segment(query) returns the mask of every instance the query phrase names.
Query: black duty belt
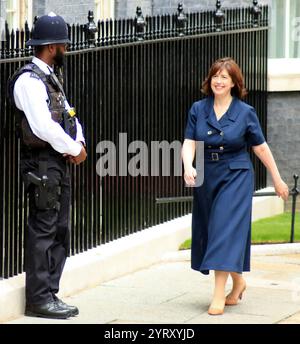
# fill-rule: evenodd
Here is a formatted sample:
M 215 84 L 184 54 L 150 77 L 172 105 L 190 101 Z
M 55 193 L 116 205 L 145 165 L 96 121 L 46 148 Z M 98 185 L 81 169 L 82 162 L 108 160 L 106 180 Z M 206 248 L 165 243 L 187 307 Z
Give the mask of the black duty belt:
M 26 147 L 23 147 L 23 152 L 25 157 L 31 159 L 35 159 L 39 160 L 41 156 L 42 158 L 42 160 L 46 160 L 44 157 L 46 156 L 48 161 L 49 157 L 61 158 L 62 160 L 66 160 L 65 159 L 62 154 L 53 149 L 51 145 L 49 144 L 44 148 L 36 148 L 34 149 Z

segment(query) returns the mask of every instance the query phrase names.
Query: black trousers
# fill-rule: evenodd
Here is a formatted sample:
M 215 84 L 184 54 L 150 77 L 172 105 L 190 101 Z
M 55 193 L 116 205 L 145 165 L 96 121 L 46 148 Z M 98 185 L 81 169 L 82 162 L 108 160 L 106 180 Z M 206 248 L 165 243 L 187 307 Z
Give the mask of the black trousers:
M 34 200 L 35 188 L 33 184 L 26 185 L 29 195 L 29 211 L 27 231 L 25 237 L 25 262 L 26 282 L 25 291 L 27 304 L 43 304 L 52 300 L 54 294 L 58 293 L 60 279 L 69 250 L 70 234 L 70 197 L 71 187 L 70 182 L 69 163 L 63 158 L 61 154 L 56 153 L 52 148 L 49 148 L 49 154 L 47 176 L 52 187 L 61 186 L 61 194 L 58 198 L 60 209 L 41 210 L 37 208 Z M 21 173 L 25 182 L 24 176 L 30 171 L 39 176 L 39 154 L 25 153 L 21 154 Z

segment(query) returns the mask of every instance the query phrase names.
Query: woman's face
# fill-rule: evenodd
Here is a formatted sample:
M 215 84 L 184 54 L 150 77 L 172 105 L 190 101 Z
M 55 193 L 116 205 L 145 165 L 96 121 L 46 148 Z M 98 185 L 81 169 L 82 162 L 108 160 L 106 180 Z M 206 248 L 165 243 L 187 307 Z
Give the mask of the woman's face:
M 232 87 L 234 87 L 234 83 L 233 83 L 231 78 L 226 69 L 222 69 L 224 70 L 219 70 L 216 74 L 212 76 L 211 83 L 211 88 L 215 96 L 225 96 L 229 94 L 230 94 Z

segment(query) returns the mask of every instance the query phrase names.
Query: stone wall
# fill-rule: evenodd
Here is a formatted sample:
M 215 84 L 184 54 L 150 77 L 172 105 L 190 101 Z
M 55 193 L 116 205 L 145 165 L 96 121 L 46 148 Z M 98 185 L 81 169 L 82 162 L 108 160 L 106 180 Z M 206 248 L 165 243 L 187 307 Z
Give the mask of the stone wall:
M 88 22 L 87 18 L 89 10 L 94 10 L 95 6 L 94 0 L 73 0 L 72 2 L 68 2 L 59 0 L 39 0 L 33 2 L 33 17 L 36 15 L 40 16 L 52 12 L 62 16 L 66 21 L 71 24 L 76 23 L 84 24 Z
M 196 12 L 200 10 L 207 9 L 214 9 L 216 5 L 216 1 L 214 0 L 149 0 L 115 0 L 115 11 L 116 17 L 135 17 L 136 7 L 141 6 L 144 15 L 156 15 L 176 12 L 179 2 L 182 2 L 184 6 L 184 11 L 187 13 L 192 12 Z M 251 0 L 223 0 L 221 2 L 223 7 L 251 6 L 254 2 Z M 259 4 L 271 4 L 271 0 L 259 0 Z
M 0 18 L 5 19 L 5 14 L 6 4 L 6 0 L 0 0 Z
M 273 154 L 282 178 L 287 182 L 290 188 L 294 185 L 293 173 L 300 176 L 300 98 L 300 92 L 271 92 L 268 97 L 268 120 L 267 124 L 268 132 L 267 140 Z M 272 185 L 272 181 L 270 175 L 268 175 L 268 185 Z M 297 208 L 300 210 L 300 197 L 299 195 Z M 291 201 L 291 197 L 286 207 L 290 209 Z

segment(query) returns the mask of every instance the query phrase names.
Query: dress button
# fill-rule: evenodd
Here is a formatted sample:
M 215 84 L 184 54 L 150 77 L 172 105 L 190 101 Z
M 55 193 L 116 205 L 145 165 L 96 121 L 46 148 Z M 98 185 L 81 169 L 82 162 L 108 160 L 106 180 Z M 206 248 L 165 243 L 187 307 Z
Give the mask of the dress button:
M 224 150 L 224 147 L 222 146 L 218 148 L 222 151 Z
M 224 132 L 221 131 L 220 134 L 222 137 L 224 134 Z
M 209 135 L 213 134 L 212 133 L 212 131 L 210 130 L 206 133 Z

